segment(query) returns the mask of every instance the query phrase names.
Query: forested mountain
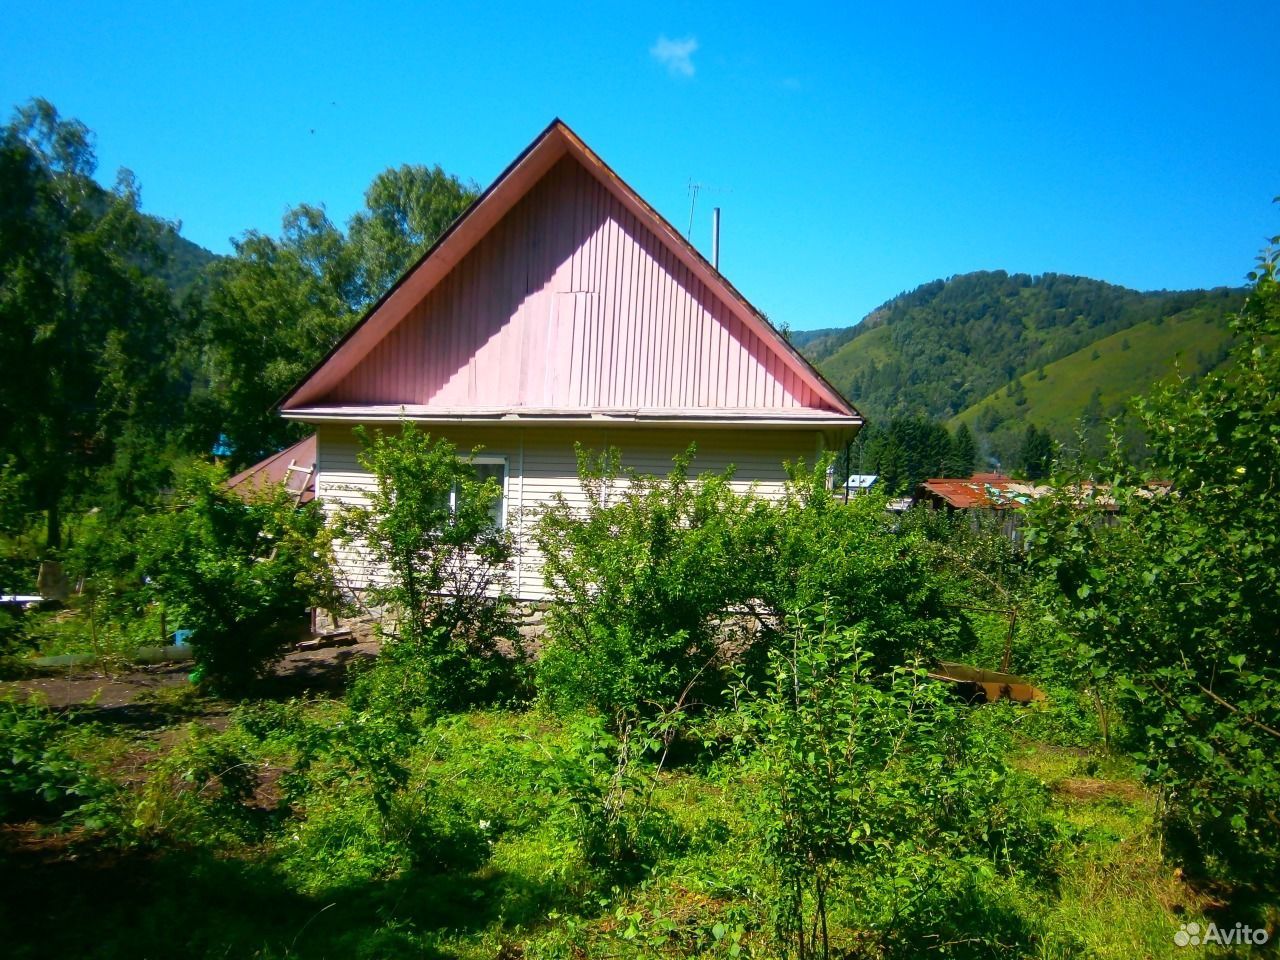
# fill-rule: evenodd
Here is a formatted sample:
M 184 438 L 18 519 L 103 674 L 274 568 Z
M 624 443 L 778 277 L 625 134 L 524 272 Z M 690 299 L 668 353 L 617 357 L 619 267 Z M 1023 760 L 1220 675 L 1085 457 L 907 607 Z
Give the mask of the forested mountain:
M 164 282 L 179 300 L 189 291 L 206 268 L 220 258 L 207 249 L 181 236 L 176 226 L 164 224 L 165 228 L 158 239 L 163 262 L 156 268 L 155 275 Z
M 1054 274 L 1035 276 L 986 270 L 931 282 L 888 301 L 853 328 L 816 332 L 798 343 L 804 354 L 873 421 L 906 416 L 967 423 L 974 431 L 981 451 L 1005 463 L 1029 423 L 1049 430 L 1059 441 L 1067 441 L 1078 419 L 1101 404 L 1105 415 L 1118 411 L 1126 400 L 1177 369 L 1196 376 L 1221 363 L 1226 351 L 1226 316 L 1241 306 L 1243 291 L 1226 290 L 1144 293 L 1086 278 Z

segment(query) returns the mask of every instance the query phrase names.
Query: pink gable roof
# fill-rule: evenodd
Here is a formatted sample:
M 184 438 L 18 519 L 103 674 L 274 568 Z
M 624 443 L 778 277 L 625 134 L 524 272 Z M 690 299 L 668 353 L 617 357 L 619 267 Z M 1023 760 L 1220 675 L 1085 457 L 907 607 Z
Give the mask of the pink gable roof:
M 565 125 L 556 120 L 282 404 L 285 413 L 303 419 L 403 414 L 422 418 L 605 415 L 679 419 L 697 417 L 823 421 L 856 426 L 861 417 L 673 228 L 617 178 Z

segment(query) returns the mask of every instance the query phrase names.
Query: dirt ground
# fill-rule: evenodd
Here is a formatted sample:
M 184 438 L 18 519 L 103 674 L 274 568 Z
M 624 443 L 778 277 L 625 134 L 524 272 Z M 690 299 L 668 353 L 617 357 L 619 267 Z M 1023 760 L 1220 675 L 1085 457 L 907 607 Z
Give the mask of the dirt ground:
M 128 724 L 132 721 L 143 723 L 153 704 L 163 699 L 166 691 L 187 686 L 192 663 L 140 667 L 130 672 L 111 674 L 82 670 L 21 680 L 0 682 L 0 699 L 28 700 L 33 697 L 54 708 L 87 707 L 100 719 Z M 349 646 L 290 652 L 280 661 L 264 685 L 264 694 L 273 697 L 286 697 L 321 691 L 340 691 L 349 667 L 355 662 L 376 657 L 378 647 L 377 641 L 369 640 Z

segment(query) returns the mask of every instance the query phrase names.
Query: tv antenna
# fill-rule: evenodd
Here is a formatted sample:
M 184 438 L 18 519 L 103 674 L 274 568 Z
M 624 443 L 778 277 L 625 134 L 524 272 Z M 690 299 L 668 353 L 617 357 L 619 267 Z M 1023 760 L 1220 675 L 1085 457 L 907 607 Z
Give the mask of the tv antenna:
M 697 201 L 700 193 L 704 191 L 709 193 L 718 194 L 732 192 L 730 190 L 696 182 L 690 179 L 687 187 L 691 200 L 688 226 L 686 232 L 686 239 L 691 241 L 692 230 Z

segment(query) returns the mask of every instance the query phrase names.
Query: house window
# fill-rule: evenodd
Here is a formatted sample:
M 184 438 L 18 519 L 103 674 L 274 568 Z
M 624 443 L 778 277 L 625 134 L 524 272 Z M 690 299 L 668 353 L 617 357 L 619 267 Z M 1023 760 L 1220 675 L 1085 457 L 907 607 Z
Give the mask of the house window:
M 490 506 L 490 514 L 495 524 L 500 530 L 506 526 L 507 485 L 507 462 L 505 458 L 480 456 L 473 459 L 472 464 L 478 480 L 482 482 L 492 478 L 501 490 L 501 496 Z M 451 508 L 456 509 L 456 487 L 452 494 Z

